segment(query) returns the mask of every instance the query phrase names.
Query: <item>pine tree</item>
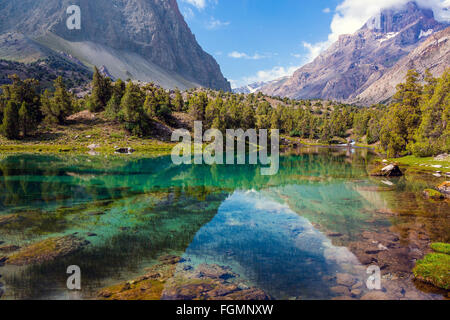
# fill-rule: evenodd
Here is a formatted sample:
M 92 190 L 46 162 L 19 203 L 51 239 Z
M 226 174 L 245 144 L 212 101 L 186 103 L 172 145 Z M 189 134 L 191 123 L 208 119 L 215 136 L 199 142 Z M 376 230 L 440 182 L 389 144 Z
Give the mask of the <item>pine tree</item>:
M 146 134 L 149 126 L 149 122 L 144 111 L 143 106 L 145 97 L 139 86 L 130 81 L 126 87 L 125 93 L 122 99 L 121 104 L 121 116 L 123 119 L 125 127 L 128 130 L 133 134 L 141 136 Z
M 256 124 L 255 121 L 255 113 L 254 109 L 252 105 L 246 104 L 244 107 L 242 114 L 241 125 L 242 128 L 246 130 L 250 129 L 254 129 Z
M 106 118 L 114 120 L 118 119 L 121 108 L 121 101 L 125 91 L 125 83 L 120 79 L 118 79 L 114 84 L 113 88 L 112 89 L 112 95 L 106 106 L 105 112 Z
M 52 94 L 47 90 L 45 90 L 43 94 L 41 96 L 41 112 L 43 113 L 44 117 L 44 121 L 49 124 L 58 124 L 59 120 L 58 119 L 58 114 L 59 114 L 57 106 L 55 106 L 52 102 L 52 98 L 53 100 Z
M 144 110 L 149 118 L 151 119 L 157 117 L 158 107 L 157 99 L 154 97 L 153 93 L 151 93 L 147 95 L 144 103 Z
M 4 113 L 2 127 L 2 131 L 4 136 L 8 139 L 17 139 L 19 136 L 19 117 L 17 105 L 12 101 L 8 101 L 5 108 Z
M 19 124 L 20 130 L 21 130 L 24 137 L 28 135 L 28 134 L 33 128 L 34 123 L 33 123 L 29 108 L 25 102 L 23 102 L 20 109 L 18 114 L 19 120 Z
M 193 118 L 196 121 L 203 121 L 205 118 L 205 110 L 208 103 L 208 99 L 207 95 L 203 92 L 200 92 L 200 93 L 193 96 L 189 99 L 189 113 Z
M 180 90 L 177 89 L 175 92 L 174 106 L 174 110 L 178 112 L 182 112 L 184 109 L 184 101 L 182 96 Z
M 93 112 L 97 112 L 105 109 L 111 97 L 112 93 L 111 80 L 108 78 L 103 76 L 99 71 L 97 67 L 95 67 L 94 72 L 92 84 L 93 87 L 91 96 L 89 100 L 89 109 Z
M 9 77 L 13 84 L 2 86 L 3 92 L 2 97 L 4 101 L 13 101 L 17 106 L 21 106 L 24 103 L 26 103 L 28 111 L 29 121 L 33 124 L 32 129 L 36 128 L 38 124 L 42 121 L 43 117 L 40 106 L 40 97 L 38 93 L 39 81 L 32 79 L 27 79 L 23 81 L 16 75 L 9 76 Z
M 449 124 L 445 115 L 450 108 L 450 68 L 439 79 L 435 79 L 429 74 L 426 75 L 426 84 L 424 87 L 424 92 L 421 107 L 421 112 L 422 116 L 420 125 L 417 130 L 414 138 L 416 142 L 411 145 L 410 149 L 416 156 L 430 156 L 449 151 L 450 147 Z
M 406 82 L 397 86 L 397 92 L 394 97 L 395 103 L 390 107 L 389 111 L 382 120 L 383 125 L 380 136 L 381 145 L 388 154 L 387 156 L 396 157 L 407 154 L 408 145 L 413 143 L 415 134 L 421 120 L 421 112 L 420 107 L 423 89 L 418 79 L 419 75 L 414 69 L 407 72 Z
M 56 111 L 56 116 L 58 120 L 58 123 L 62 124 L 65 123 L 66 117 L 72 113 L 73 109 L 72 101 L 71 97 L 64 84 L 62 77 L 58 77 L 54 82 L 55 90 L 53 97 L 51 100 L 51 104 L 52 110 Z

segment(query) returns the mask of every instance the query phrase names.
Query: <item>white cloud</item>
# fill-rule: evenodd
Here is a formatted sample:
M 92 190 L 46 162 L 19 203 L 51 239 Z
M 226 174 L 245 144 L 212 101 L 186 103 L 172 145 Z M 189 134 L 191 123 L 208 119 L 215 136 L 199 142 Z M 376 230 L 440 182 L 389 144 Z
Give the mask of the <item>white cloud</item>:
M 311 61 L 330 46 L 333 42 L 337 41 L 340 35 L 347 34 L 352 34 L 362 27 L 371 17 L 375 16 L 382 10 L 392 8 L 401 7 L 412 0 L 345 0 L 336 7 L 336 11 L 330 26 L 331 32 L 326 41 L 311 44 L 304 41 L 303 46 L 309 51 L 308 60 Z M 429 8 L 433 10 L 436 20 L 441 21 L 450 22 L 450 0 L 416 0 L 420 7 Z
M 261 55 L 257 53 L 256 53 L 253 55 L 248 55 L 248 54 L 236 51 L 234 51 L 230 53 L 227 55 L 231 58 L 238 59 L 259 60 L 262 59 L 270 57 L 267 55 Z
M 345 34 L 352 34 L 362 27 L 370 18 L 377 15 L 381 10 L 390 8 L 401 7 L 412 0 L 344 0 L 336 7 L 334 16 L 330 26 L 331 32 L 325 41 L 314 43 L 303 42 L 303 46 L 308 52 L 304 62 L 310 62 L 315 59 L 318 55 L 329 47 L 333 43 L 338 40 L 339 36 Z M 268 70 L 261 70 L 254 75 L 249 77 L 245 77 L 239 80 L 232 80 L 233 87 L 238 87 L 247 84 L 262 81 L 269 81 L 291 75 L 301 66 L 289 67 L 286 68 L 278 66 Z M 433 10 L 435 17 L 438 21 L 450 23 L 450 0 L 416 0 L 420 7 L 428 8 Z M 249 56 L 243 53 L 233 52 L 234 58 L 245 58 Z M 294 57 L 301 58 L 302 56 L 298 54 L 290 54 Z M 327 13 L 327 8 L 322 11 Z
M 219 28 L 228 26 L 229 24 L 230 26 L 230 22 L 226 21 L 221 21 L 212 17 L 210 21 L 209 21 L 206 26 L 208 30 L 209 28 L 210 30 Z
M 298 66 L 285 67 L 279 66 L 274 67 L 274 68 L 266 70 L 260 70 L 255 74 L 251 76 L 243 78 L 239 80 L 230 80 L 233 88 L 241 87 L 247 84 L 258 82 L 266 82 L 285 77 L 290 76 L 300 67 Z
M 182 10 L 182 13 L 185 19 L 188 20 L 194 17 L 195 15 L 192 9 L 188 7 Z
M 197 9 L 201 9 L 205 8 L 206 4 L 206 0 L 182 0 L 182 2 L 185 2 L 197 8 Z
M 321 11 L 324 13 L 330 13 L 331 11 L 331 9 L 330 8 L 326 8 Z
M 305 56 L 306 63 L 312 62 L 318 55 L 329 47 L 330 43 L 329 41 L 323 41 L 325 42 L 320 42 L 313 44 L 307 42 L 303 42 L 303 46 L 308 50 L 308 53 L 306 57 Z

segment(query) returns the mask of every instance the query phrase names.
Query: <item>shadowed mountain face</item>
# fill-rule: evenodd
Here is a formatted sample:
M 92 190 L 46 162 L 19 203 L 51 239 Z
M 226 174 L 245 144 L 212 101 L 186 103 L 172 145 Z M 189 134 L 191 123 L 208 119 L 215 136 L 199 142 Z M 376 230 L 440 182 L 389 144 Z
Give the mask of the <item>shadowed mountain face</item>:
M 366 102 L 379 102 L 391 97 L 384 94 L 375 94 L 375 90 L 367 90 L 371 86 L 405 57 L 424 42 L 430 36 L 447 27 L 447 24 L 436 21 L 431 10 L 419 8 L 413 1 L 402 8 L 381 11 L 379 15 L 370 19 L 359 31 L 351 35 L 343 35 L 332 46 L 313 61 L 296 71 L 291 78 L 264 87 L 261 91 L 267 94 L 295 98 L 320 98 L 354 102 L 360 100 L 360 94 L 364 92 L 374 92 L 374 96 L 369 99 L 366 95 L 362 100 Z M 427 61 L 427 67 L 433 67 L 436 61 L 432 59 Z M 435 68 L 436 72 L 441 68 Z
M 28 62 L 49 54 L 46 48 L 58 53 L 63 52 L 80 60 L 88 66 L 97 65 L 106 67 L 114 77 L 129 78 L 147 81 L 154 81 L 166 87 L 177 87 L 184 88 L 199 85 L 216 89 L 230 90 L 230 84 L 223 76 L 217 63 L 211 56 L 202 50 L 180 13 L 176 0 L 98 0 L 94 1 L 84 0 L 5 0 L 0 2 L 0 42 L 3 47 L 0 51 L 0 57 Z M 69 30 L 66 25 L 66 21 L 69 16 L 66 11 L 69 6 L 75 4 L 81 8 L 81 30 Z M 15 48 L 18 54 L 14 55 Z

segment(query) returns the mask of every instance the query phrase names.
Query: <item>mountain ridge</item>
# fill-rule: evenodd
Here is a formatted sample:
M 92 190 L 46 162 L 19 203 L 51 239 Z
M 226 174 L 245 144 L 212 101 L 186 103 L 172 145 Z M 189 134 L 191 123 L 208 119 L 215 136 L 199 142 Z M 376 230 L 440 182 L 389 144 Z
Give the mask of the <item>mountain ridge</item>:
M 0 15 L 5 18 L 0 22 L 0 37 L 12 32 L 23 36 L 22 47 L 15 50 L 19 52 L 24 48 L 32 54 L 23 58 L 21 62 L 35 61 L 37 55 L 41 57 L 48 55 L 41 52 L 39 46 L 58 52 L 62 51 L 75 57 L 87 65 L 99 65 L 92 57 L 92 52 L 97 52 L 100 59 L 105 59 L 107 63 L 101 63 L 116 77 L 128 76 L 133 79 L 145 81 L 153 81 L 166 87 L 185 89 L 191 87 L 201 86 L 228 91 L 232 90 L 230 84 L 223 76 L 219 66 L 212 56 L 205 52 L 199 45 L 180 12 L 176 0 L 98 0 L 94 1 L 84 0 L 23 0 L 19 1 L 5 0 L 0 3 Z M 66 10 L 69 5 L 78 5 L 81 9 L 82 30 L 69 30 L 66 26 L 67 15 Z M 11 54 L 5 57 L 0 54 L 0 58 L 10 58 Z M 137 65 L 131 60 L 138 60 Z M 14 52 L 14 45 L 10 51 Z
M 434 18 L 433 12 L 428 9 L 419 8 L 415 2 L 410 2 L 401 9 L 393 9 L 383 10 L 378 17 L 371 18 L 365 25 L 352 35 L 341 35 L 339 39 L 313 61 L 297 70 L 288 80 L 273 83 L 262 88 L 262 92 L 269 95 L 293 98 L 313 99 L 317 98 L 347 102 L 356 101 L 358 96 L 368 89 L 371 85 L 377 81 L 403 58 L 409 54 L 432 34 L 446 28 L 448 24 L 438 22 Z

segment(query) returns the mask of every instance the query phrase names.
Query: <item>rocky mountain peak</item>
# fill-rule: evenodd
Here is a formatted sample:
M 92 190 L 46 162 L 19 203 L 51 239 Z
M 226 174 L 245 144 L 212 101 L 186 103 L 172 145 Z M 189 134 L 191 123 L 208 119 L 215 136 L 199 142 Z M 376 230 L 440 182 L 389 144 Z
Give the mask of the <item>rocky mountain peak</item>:
M 395 8 L 397 7 L 382 10 L 379 14 L 372 18 L 364 25 L 362 29 L 367 29 L 386 34 L 389 33 L 399 32 L 405 28 L 413 24 L 419 23 L 425 27 L 431 28 L 437 25 L 438 23 L 434 18 L 433 10 L 419 7 L 416 2 L 408 2 L 407 4 L 399 8 Z
M 340 36 L 338 40 L 312 62 L 300 68 L 288 79 L 264 86 L 261 91 L 270 95 L 295 98 L 318 98 L 345 101 L 355 101 L 361 93 L 365 91 L 381 78 L 406 56 L 419 46 L 430 36 L 446 28 L 448 24 L 436 21 L 432 10 L 421 8 L 414 2 L 410 2 L 401 7 L 396 7 L 381 11 L 379 15 L 370 19 L 362 28 L 353 34 Z M 424 61 L 431 68 L 435 62 L 431 59 Z M 433 57 L 442 57 L 437 54 Z M 440 70 L 438 67 L 433 70 Z M 366 97 L 365 101 L 370 101 Z
M 0 37 L 9 32 L 23 34 L 30 42 L 27 50 L 34 52 L 27 57 L 23 57 L 23 62 L 36 55 L 36 44 L 57 52 L 63 52 L 78 59 L 87 65 L 105 66 L 114 77 L 124 79 L 128 78 L 145 81 L 154 81 L 162 86 L 183 89 L 189 87 L 200 86 L 231 91 L 230 83 L 223 77 L 219 66 L 212 56 L 202 50 L 182 16 L 176 0 L 5 0 L 0 0 Z M 67 8 L 72 5 L 79 6 L 81 13 L 81 29 L 68 29 L 66 23 L 68 17 Z M 23 52 L 23 46 L 17 50 Z M 0 47 L 0 59 L 2 51 Z M 15 56 L 9 52 L 9 56 Z

